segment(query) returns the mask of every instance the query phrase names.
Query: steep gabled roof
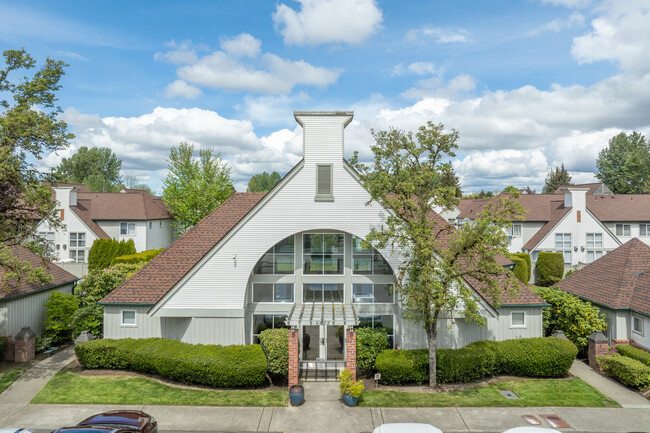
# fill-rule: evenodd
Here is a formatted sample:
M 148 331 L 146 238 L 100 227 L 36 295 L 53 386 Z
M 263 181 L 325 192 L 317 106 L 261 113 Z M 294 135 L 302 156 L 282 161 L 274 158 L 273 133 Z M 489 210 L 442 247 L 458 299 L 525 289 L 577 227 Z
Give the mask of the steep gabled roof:
M 547 235 L 564 217 L 568 212 L 572 208 L 564 207 L 563 202 L 561 205 L 553 206 L 551 208 L 551 219 L 539 230 L 535 233 L 523 247 L 523 248 L 527 250 L 531 250 L 535 248 Z M 554 204 L 556 202 L 550 202 Z
M 14 278 L 10 279 L 6 282 L 6 287 L 0 287 L 0 300 L 7 300 L 28 295 L 32 293 L 63 285 L 67 283 L 72 283 L 78 280 L 78 278 L 61 268 L 50 262 L 45 261 L 38 255 L 21 246 L 12 246 L 11 251 L 12 255 L 20 260 L 30 262 L 33 268 L 38 267 L 45 267 L 47 274 L 52 277 L 51 282 L 43 284 L 25 281 L 24 279 L 20 281 Z M 7 271 L 0 266 L 0 276 Z
M 94 234 L 100 238 L 105 239 L 110 239 L 110 236 L 92 219 L 90 209 L 91 204 L 91 200 L 79 200 L 78 198 L 76 206 L 71 206 L 70 208 Z
M 633 238 L 613 251 L 605 255 L 556 284 L 556 286 L 567 292 L 589 301 L 614 309 L 628 309 L 650 315 L 650 246 L 641 241 L 637 238 Z

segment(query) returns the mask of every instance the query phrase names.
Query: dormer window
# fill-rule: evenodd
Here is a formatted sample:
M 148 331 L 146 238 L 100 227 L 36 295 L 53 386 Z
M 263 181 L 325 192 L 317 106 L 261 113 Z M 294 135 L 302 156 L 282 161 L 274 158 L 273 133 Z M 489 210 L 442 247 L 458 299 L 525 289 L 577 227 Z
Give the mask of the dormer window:
M 316 164 L 316 192 L 315 201 L 334 201 L 333 192 L 333 179 L 332 164 Z

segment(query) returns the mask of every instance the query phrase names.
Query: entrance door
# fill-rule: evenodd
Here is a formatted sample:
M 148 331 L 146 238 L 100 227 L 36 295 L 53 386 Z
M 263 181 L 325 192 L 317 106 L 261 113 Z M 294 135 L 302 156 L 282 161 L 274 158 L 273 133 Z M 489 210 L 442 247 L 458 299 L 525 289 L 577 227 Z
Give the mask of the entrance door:
M 302 346 L 302 355 L 303 360 L 323 361 L 332 360 L 344 360 L 344 334 L 342 326 L 324 325 L 303 325 Z

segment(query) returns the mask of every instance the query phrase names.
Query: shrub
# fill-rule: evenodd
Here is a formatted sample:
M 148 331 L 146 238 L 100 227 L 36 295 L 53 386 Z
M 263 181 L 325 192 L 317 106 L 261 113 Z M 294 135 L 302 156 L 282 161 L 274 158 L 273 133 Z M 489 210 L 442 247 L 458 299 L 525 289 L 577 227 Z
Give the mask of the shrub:
M 41 353 L 52 345 L 52 338 L 42 334 L 35 337 L 35 352 L 37 353 Z
M 650 386 L 650 367 L 635 359 L 617 354 L 611 355 L 600 355 L 596 357 L 597 363 L 605 372 L 609 376 L 613 377 L 621 383 L 625 385 L 639 389 L 643 389 Z
M 7 347 L 8 343 L 8 338 L 3 336 L 0 336 L 0 360 L 3 357 Z
M 538 282 L 540 286 L 549 287 L 561 280 L 564 274 L 564 259 L 562 253 L 550 252 L 540 252 L 536 264 L 539 280 Z
M 193 345 L 174 340 L 152 338 L 148 339 L 95 340 L 79 344 L 74 348 L 80 363 L 87 368 L 127 369 L 144 373 L 156 374 L 166 378 L 184 383 L 195 383 L 218 387 L 254 387 L 264 384 L 267 367 L 266 357 L 260 345 L 237 346 L 201 345 Z
M 514 266 L 512 271 L 515 277 L 524 284 L 528 284 L 528 277 L 529 272 L 525 260 L 517 257 L 511 257 L 510 260 L 514 262 Z
M 342 394 L 346 394 L 354 398 L 358 398 L 361 394 L 364 389 L 363 380 L 353 381 L 353 374 L 350 370 L 344 369 L 340 373 L 337 377 L 340 381 L 339 387 Z
M 484 377 L 494 376 L 496 373 L 496 349 L 498 342 L 481 341 L 460 349 L 437 349 L 437 380 L 441 383 L 464 383 L 474 381 Z
M 499 341 L 496 359 L 498 372 L 502 374 L 530 377 L 562 377 L 566 375 L 578 353 L 577 347 L 568 340 L 552 337 L 533 338 Z
M 375 372 L 375 362 L 376 358 L 381 352 L 389 347 L 389 339 L 385 328 L 358 328 L 356 331 L 356 346 L 357 368 L 368 374 Z
M 88 254 L 88 266 L 89 270 L 101 269 L 109 267 L 113 259 L 117 257 L 136 253 L 135 245 L 133 239 L 129 239 L 128 241 L 118 241 L 114 239 L 98 239 L 93 242 Z
M 525 261 L 527 269 L 528 274 L 527 275 L 527 280 L 524 282 L 527 283 L 529 282 L 532 275 L 532 264 L 530 254 L 526 253 L 513 253 L 512 256 L 523 259 Z
M 564 276 L 564 278 L 566 278 L 573 274 L 575 271 L 575 269 L 570 269 L 569 272 L 568 270 Z
M 275 329 L 268 329 L 261 332 L 259 336 L 260 345 L 266 357 L 268 366 L 267 366 L 269 374 L 286 378 L 288 377 L 288 346 L 289 330 L 284 328 L 279 328 Z
M 150 261 L 164 250 L 164 248 L 156 249 L 143 251 L 139 253 L 131 254 L 124 255 L 116 257 L 111 260 L 111 265 L 114 265 L 118 263 L 124 263 L 133 264 L 142 263 L 146 263 Z
M 417 349 L 415 350 L 386 350 L 377 355 L 375 364 L 377 370 L 381 375 L 381 382 L 387 384 L 395 384 L 414 383 L 421 384 L 427 382 L 429 377 L 428 370 L 428 349 Z
M 78 307 L 78 300 L 71 294 L 66 294 L 56 291 L 52 291 L 44 305 L 46 309 L 45 328 L 44 333 L 51 338 L 54 343 L 68 342 L 71 338 L 71 329 L 72 318 Z
M 616 345 L 616 351 L 622 355 L 636 360 L 650 367 L 650 353 L 640 349 L 627 345 Z
M 600 310 L 589 302 L 583 301 L 573 295 L 567 293 L 558 288 L 542 288 L 537 290 L 537 294 L 552 306 L 543 308 L 543 321 L 544 335 L 549 336 L 557 330 L 562 330 L 570 341 L 576 345 L 581 353 L 586 352 L 588 345 L 588 338 L 591 333 L 597 330 L 607 330 L 607 325 L 606 316 L 600 313 Z

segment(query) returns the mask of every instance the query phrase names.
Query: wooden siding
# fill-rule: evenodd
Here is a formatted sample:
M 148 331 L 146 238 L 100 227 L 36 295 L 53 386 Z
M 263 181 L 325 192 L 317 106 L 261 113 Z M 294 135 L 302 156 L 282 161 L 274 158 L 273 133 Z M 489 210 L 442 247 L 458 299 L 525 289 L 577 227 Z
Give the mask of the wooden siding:
M 650 319 L 646 316 L 639 315 L 635 315 L 643 320 L 643 335 L 635 332 L 631 332 L 631 337 L 634 342 L 648 350 L 650 350 Z
M 141 338 L 162 337 L 162 333 L 161 318 L 148 316 L 147 313 L 150 307 L 146 306 L 104 306 L 104 337 L 113 339 L 128 338 Z M 121 323 L 121 314 L 122 310 L 134 310 L 136 313 L 136 326 L 123 326 Z M 166 332 L 172 332 L 169 328 Z

